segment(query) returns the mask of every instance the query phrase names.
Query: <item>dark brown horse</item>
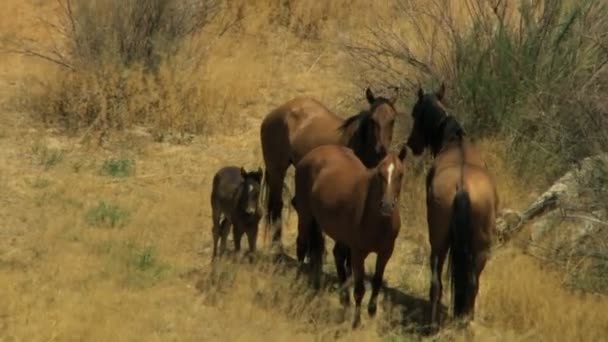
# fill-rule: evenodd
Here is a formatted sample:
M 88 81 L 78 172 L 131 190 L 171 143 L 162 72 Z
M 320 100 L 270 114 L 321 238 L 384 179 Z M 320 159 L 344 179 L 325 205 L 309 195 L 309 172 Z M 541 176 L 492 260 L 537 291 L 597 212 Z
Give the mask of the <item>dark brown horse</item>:
M 233 238 L 236 252 L 240 251 L 240 244 L 243 234 L 247 234 L 250 258 L 255 253 L 258 227 L 261 216 L 258 204 L 261 185 L 262 172 L 261 168 L 256 171 L 246 171 L 243 167 L 231 166 L 222 167 L 214 176 L 211 197 L 212 215 L 213 225 L 212 229 L 213 235 L 213 254 L 212 259 L 216 259 L 218 239 L 220 242 L 219 251 L 220 257 L 226 250 L 226 240 L 232 224 Z
M 418 89 L 417 100 L 412 110 L 413 126 L 407 144 L 415 155 L 419 155 L 428 147 L 434 157 L 434 162 L 426 177 L 427 207 L 427 218 L 431 251 L 431 282 L 430 291 L 431 311 L 430 322 L 433 330 L 437 329 L 440 323 L 438 308 L 442 295 L 442 286 L 441 275 L 444 262 L 449 249 L 449 268 L 453 302 L 453 314 L 455 318 L 473 319 L 475 302 L 478 291 L 480 275 L 489 257 L 492 235 L 494 231 L 498 204 L 498 197 L 493 177 L 489 174 L 478 150 L 466 138 L 464 130 L 456 119 L 448 114 L 442 102 L 446 87 L 442 84 L 438 92 L 425 94 L 422 89 Z
M 280 254 L 282 248 L 281 235 L 282 230 L 281 215 L 283 207 L 282 192 L 286 171 L 290 165 L 296 165 L 303 156 L 315 147 L 326 144 L 337 144 L 350 147 L 366 166 L 373 167 L 385 156 L 392 139 L 393 127 L 396 116 L 394 105 L 396 97 L 390 99 L 375 96 L 368 87 L 365 95 L 371 107 L 345 120 L 333 113 L 319 102 L 311 98 L 296 98 L 278 107 L 265 117 L 261 125 L 261 140 L 263 156 L 265 164 L 266 210 L 267 227 L 274 226 L 272 241 Z
M 337 145 L 323 145 L 312 150 L 296 165 L 295 178 L 296 186 L 294 204 L 298 214 L 297 257 L 303 265 L 305 254 L 309 254 L 313 272 L 311 278 L 314 288 L 319 289 L 324 242 L 323 232 L 337 242 L 333 251 L 338 277 L 342 285 L 341 302 L 347 306 L 350 300 L 344 285 L 347 279 L 347 271 L 345 267 L 350 252 L 354 282 L 354 296 L 356 305 L 353 327 L 359 326 L 360 320 L 360 305 L 365 292 L 364 281 L 364 261 L 370 253 L 377 253 L 376 269 L 372 281 L 372 292 L 368 306 L 368 313 L 372 316 L 376 314 L 377 296 L 382 285 L 385 267 L 393 252 L 395 240 L 400 230 L 400 218 L 398 206 L 404 169 L 403 161 L 406 154 L 406 146 L 402 148 L 399 154 L 389 153 L 382 159 L 376 167 L 368 169 L 350 149 Z

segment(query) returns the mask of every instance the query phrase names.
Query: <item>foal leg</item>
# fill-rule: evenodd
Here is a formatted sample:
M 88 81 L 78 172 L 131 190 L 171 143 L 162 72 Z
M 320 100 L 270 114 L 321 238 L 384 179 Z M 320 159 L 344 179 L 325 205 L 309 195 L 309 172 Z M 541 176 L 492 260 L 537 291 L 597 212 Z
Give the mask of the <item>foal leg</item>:
M 251 262 L 255 258 L 256 250 L 256 244 L 258 232 L 258 226 L 257 224 L 249 228 L 246 231 L 247 238 L 248 242 L 249 249 L 248 253 Z
M 243 235 L 243 227 L 239 224 L 233 224 L 233 229 L 232 229 L 234 244 L 235 252 L 237 253 L 240 251 L 242 235 Z
M 350 252 L 348 246 L 347 246 L 337 241 L 336 240 L 333 251 L 340 288 L 339 291 L 340 299 L 340 303 L 347 307 L 350 303 L 350 298 L 347 287 L 345 285 L 347 279 L 351 272 L 350 273 L 350 269 L 347 275 L 346 263 Z
M 372 293 L 369 301 L 368 308 L 368 313 L 371 317 L 375 316 L 377 309 L 377 298 L 380 290 L 383 284 L 383 277 L 386 265 L 392 254 L 394 246 L 391 246 L 389 250 L 380 253 L 379 252 L 377 256 L 375 273 L 372 280 Z
M 220 217 L 220 213 L 215 206 L 216 205 L 211 205 L 213 206 L 212 213 L 212 218 L 213 224 L 212 228 L 213 242 L 213 249 L 212 260 L 216 259 L 217 255 L 218 239 L 219 241 L 221 230 Z
M 363 297 L 365 293 L 364 278 L 364 261 L 366 256 L 364 252 L 351 248 L 351 254 L 353 266 L 354 288 L 353 292 L 355 303 L 355 310 L 353 323 L 352 325 L 353 329 L 358 327 L 360 324 L 360 318 L 361 304 Z
M 431 279 L 430 294 L 429 294 L 431 306 L 430 323 L 430 328 L 434 331 L 438 328 L 440 321 L 439 312 L 442 296 L 442 280 L 441 278 L 443 266 L 445 259 L 447 250 L 439 253 L 433 251 L 431 254 Z
M 221 221 L 220 228 L 220 233 L 219 231 L 220 238 L 219 255 L 221 256 L 225 253 L 226 249 L 227 240 L 230 229 L 231 223 L 227 218 L 225 218 Z

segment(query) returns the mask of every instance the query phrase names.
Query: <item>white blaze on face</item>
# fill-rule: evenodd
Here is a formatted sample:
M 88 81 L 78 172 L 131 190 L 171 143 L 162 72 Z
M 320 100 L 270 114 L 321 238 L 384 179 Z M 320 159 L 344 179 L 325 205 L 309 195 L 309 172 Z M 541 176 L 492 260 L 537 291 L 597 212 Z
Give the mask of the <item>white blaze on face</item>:
M 248 191 L 251 192 L 252 192 L 253 188 L 253 185 L 249 184 L 248 187 Z
M 392 174 L 394 170 L 394 163 L 391 162 L 388 167 L 387 170 L 388 173 L 387 186 L 388 187 L 390 188 L 390 186 L 392 178 Z

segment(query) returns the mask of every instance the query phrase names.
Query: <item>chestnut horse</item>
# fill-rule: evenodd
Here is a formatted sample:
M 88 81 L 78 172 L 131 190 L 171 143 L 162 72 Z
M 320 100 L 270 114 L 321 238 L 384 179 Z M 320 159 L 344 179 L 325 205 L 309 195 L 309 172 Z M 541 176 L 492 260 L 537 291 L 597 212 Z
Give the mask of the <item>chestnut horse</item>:
M 287 170 L 290 165 L 295 165 L 304 155 L 315 147 L 325 144 L 335 144 L 344 145 L 352 149 L 367 167 L 375 166 L 385 155 L 392 140 L 393 128 L 396 117 L 396 111 L 394 105 L 397 96 L 389 99 L 375 96 L 368 87 L 365 94 L 370 108 L 350 117 L 345 120 L 333 113 L 319 102 L 311 98 L 295 98 L 278 107 L 266 116 L 261 125 L 261 142 L 265 168 L 265 195 L 267 228 L 274 225 L 274 232 L 271 239 L 280 254 L 282 248 L 281 235 L 282 230 L 281 215 L 283 207 L 282 191 Z
M 367 168 L 351 149 L 337 145 L 324 145 L 311 150 L 296 166 L 295 177 L 296 184 L 294 202 L 298 216 L 297 254 L 299 262 L 303 265 L 305 255 L 309 253 L 312 270 L 312 282 L 315 289 L 319 289 L 324 246 L 323 232 L 337 242 L 333 251 L 337 273 L 342 289 L 340 295 L 341 302 L 347 306 L 350 300 L 345 284 L 348 276 L 345 265 L 350 253 L 354 283 L 355 314 L 352 327 L 357 327 L 360 322 L 360 305 L 365 292 L 364 281 L 364 261 L 370 253 L 377 253 L 375 273 L 372 280 L 372 292 L 368 305 L 368 314 L 373 317 L 376 313 L 377 297 L 382 284 L 385 267 L 393 252 L 395 241 L 400 229 L 400 218 L 398 206 L 404 169 L 403 161 L 406 155 L 407 147 L 403 146 L 399 154 L 389 153 L 373 168 Z
M 427 147 L 435 158 L 426 178 L 427 221 L 431 248 L 430 322 L 433 330 L 437 329 L 440 323 L 438 307 L 441 302 L 442 288 L 441 274 L 446 255 L 449 249 L 449 261 L 448 268 L 451 282 L 453 317 L 473 320 L 476 296 L 478 292 L 480 275 L 489 257 L 492 235 L 495 230 L 495 222 L 498 204 L 498 197 L 494 180 L 488 171 L 479 151 L 466 138 L 463 128 L 455 118 L 448 114 L 442 102 L 446 87 L 442 84 L 436 93 L 425 93 L 420 87 L 417 94 L 417 101 L 412 110 L 413 126 L 407 144 L 415 155 L 420 155 Z

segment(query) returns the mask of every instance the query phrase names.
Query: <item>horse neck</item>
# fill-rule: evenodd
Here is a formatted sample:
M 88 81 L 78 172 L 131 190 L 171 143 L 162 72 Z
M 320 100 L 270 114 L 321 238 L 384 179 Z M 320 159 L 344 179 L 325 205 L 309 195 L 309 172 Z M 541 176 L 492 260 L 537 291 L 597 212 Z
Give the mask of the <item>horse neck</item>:
M 364 142 L 363 142 L 358 129 L 357 125 L 353 125 L 343 132 L 341 139 L 341 143 L 345 146 L 353 150 L 354 153 L 358 158 L 364 164 L 366 168 L 370 168 L 376 166 L 380 160 L 380 156 L 374 151 L 373 146 L 370 146 Z

